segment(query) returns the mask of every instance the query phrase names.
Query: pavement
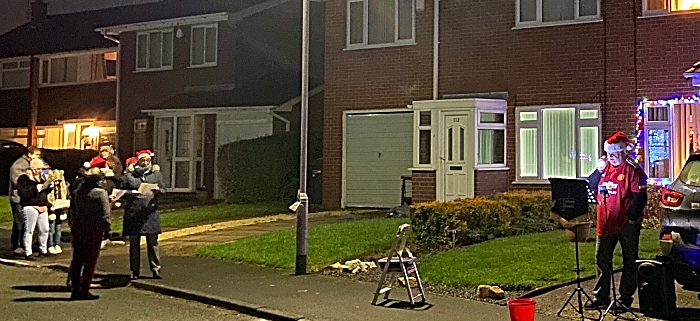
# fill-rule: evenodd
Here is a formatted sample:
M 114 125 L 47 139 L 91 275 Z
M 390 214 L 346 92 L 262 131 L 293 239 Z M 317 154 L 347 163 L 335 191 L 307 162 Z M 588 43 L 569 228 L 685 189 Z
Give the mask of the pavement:
M 374 306 L 370 304 L 377 284 L 360 282 L 349 279 L 313 274 L 294 276 L 291 271 L 275 269 L 230 261 L 191 256 L 196 247 L 212 243 L 227 242 L 240 238 L 294 227 L 295 222 L 293 214 L 265 222 L 240 220 L 234 223 L 228 223 L 210 231 L 190 230 L 162 241 L 162 280 L 142 279 L 132 281 L 131 285 L 138 288 L 236 310 L 251 315 L 271 320 L 404 320 L 408 318 L 421 319 L 487 321 L 510 320 L 508 308 L 499 305 L 428 293 L 426 297 L 427 303 L 411 307 L 404 289 L 398 288 L 392 291 L 390 300 Z M 128 265 L 128 245 L 110 245 L 101 254 L 98 264 L 99 275 L 127 276 L 129 272 Z M 45 267 L 65 271 L 70 261 L 70 245 L 65 243 L 64 254 L 29 262 L 13 259 L 6 248 L 0 262 L 9 265 L 27 265 Z M 309 221 L 311 225 L 365 218 L 374 214 L 367 211 L 354 213 L 346 212 L 316 213 L 310 215 Z M 542 321 L 566 320 L 555 316 L 538 313 L 535 320 Z M 142 276 L 149 276 L 144 249 L 142 249 Z M 1 247 L 6 247 L 9 231 L 0 229 Z M 58 280 L 56 286 L 64 285 L 63 280 Z

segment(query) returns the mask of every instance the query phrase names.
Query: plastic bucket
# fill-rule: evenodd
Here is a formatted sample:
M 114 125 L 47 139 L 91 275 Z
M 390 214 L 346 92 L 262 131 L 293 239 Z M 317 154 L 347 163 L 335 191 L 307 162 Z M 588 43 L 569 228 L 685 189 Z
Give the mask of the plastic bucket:
M 534 299 L 525 298 L 523 299 L 514 299 L 507 302 L 510 314 L 511 321 L 534 321 L 535 317 L 535 308 L 537 301 Z

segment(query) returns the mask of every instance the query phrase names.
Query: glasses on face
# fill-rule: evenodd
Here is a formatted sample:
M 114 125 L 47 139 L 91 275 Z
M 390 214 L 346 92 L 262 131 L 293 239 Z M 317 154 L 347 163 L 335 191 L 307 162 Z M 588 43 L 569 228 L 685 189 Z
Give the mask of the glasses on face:
M 622 152 L 612 152 L 614 153 L 609 153 L 609 157 L 621 158 L 622 154 Z

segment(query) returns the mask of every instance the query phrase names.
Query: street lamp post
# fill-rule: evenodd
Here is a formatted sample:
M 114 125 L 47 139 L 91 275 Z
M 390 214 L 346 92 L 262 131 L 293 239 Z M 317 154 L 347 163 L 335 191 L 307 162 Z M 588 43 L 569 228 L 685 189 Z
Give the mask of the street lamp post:
M 296 263 L 295 274 L 299 275 L 306 274 L 307 268 L 307 257 L 308 243 L 307 239 L 308 225 L 308 198 L 306 194 L 307 172 L 308 128 L 308 103 L 309 55 L 309 0 L 302 0 L 302 41 L 301 92 L 300 143 L 300 185 L 298 197 L 299 205 L 296 212 L 297 216 L 296 255 Z

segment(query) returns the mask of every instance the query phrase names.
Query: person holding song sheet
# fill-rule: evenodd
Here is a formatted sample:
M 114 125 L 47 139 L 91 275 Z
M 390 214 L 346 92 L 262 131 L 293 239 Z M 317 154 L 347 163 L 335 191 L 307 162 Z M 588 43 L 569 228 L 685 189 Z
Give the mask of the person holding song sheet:
M 140 277 L 140 237 L 145 235 L 150 268 L 154 278 L 160 279 L 160 264 L 158 252 L 158 237 L 162 232 L 160 218 L 158 210 L 158 197 L 165 192 L 162 176 L 156 165 L 152 164 L 152 157 L 154 156 L 150 150 L 143 150 L 136 153 L 137 161 L 132 170 L 127 171 L 122 179 L 122 188 L 128 192 L 122 197 L 125 203 L 123 235 L 129 236 L 130 248 L 130 264 L 132 280 Z
M 628 156 L 628 152 L 634 147 L 622 132 L 617 132 L 604 142 L 604 149 L 607 153 L 607 158 L 599 160 L 597 168 L 588 178 L 591 189 L 597 192 L 597 221 L 596 262 L 598 279 L 593 291 L 595 300 L 586 304 L 586 309 L 606 309 L 610 303 L 610 293 L 613 253 L 618 241 L 621 245 L 623 258 L 623 268 L 619 290 L 620 295 L 616 309 L 618 310 L 630 307 L 637 287 L 635 262 L 638 256 L 639 238 L 643 211 L 647 202 L 646 186 L 647 182 L 647 176 L 639 165 L 633 159 Z

